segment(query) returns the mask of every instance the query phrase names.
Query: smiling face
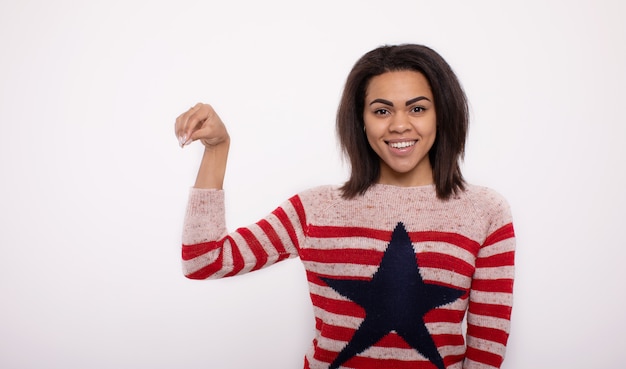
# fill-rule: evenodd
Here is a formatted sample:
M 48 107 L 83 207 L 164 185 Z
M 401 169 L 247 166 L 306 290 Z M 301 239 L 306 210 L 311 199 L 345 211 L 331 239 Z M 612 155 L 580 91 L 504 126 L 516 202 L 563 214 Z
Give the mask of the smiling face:
M 433 145 L 436 135 L 436 116 L 433 95 L 428 81 L 421 73 L 413 71 L 394 71 L 375 76 L 370 80 L 366 90 L 363 116 L 367 140 L 380 159 L 380 176 L 377 183 L 404 186 L 419 186 L 433 183 L 433 175 L 428 153 Z

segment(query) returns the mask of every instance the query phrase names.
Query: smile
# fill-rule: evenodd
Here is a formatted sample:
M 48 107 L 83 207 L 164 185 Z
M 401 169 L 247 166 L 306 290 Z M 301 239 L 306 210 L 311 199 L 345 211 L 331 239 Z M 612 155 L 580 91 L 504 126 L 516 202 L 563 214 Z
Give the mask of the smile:
M 404 141 L 400 142 L 388 142 L 388 145 L 393 148 L 400 149 L 401 149 L 413 146 L 414 145 L 418 142 L 416 141 Z

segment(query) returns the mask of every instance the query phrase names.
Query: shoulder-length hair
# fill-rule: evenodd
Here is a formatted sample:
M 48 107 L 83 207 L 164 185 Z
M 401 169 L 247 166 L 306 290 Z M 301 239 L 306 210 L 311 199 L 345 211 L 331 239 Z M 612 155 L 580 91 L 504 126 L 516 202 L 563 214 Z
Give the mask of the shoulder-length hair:
M 365 135 L 363 118 L 366 90 L 372 77 L 393 71 L 416 71 L 424 75 L 428 81 L 433 95 L 436 114 L 436 139 L 429 153 L 429 158 L 432 166 L 437 198 L 447 199 L 452 195 L 464 190 L 465 184 L 460 167 L 460 162 L 463 158 L 469 121 L 468 105 L 466 96 L 456 76 L 449 65 L 437 52 L 423 45 L 403 44 L 404 45 L 383 46 L 368 52 L 357 61 L 348 76 L 337 113 L 336 128 L 342 151 L 348 158 L 351 166 L 351 174 L 349 179 L 341 188 L 343 198 L 352 198 L 363 194 L 378 180 L 380 173 L 380 159 L 370 146 Z

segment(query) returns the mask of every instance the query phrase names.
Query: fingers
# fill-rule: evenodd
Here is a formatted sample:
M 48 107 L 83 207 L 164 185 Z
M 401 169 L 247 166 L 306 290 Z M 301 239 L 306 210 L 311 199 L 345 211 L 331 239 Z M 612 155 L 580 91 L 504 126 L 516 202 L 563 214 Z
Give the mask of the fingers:
M 215 146 L 229 140 L 228 133 L 223 123 L 211 105 L 199 103 L 187 111 L 179 116 L 176 120 L 175 129 L 175 133 L 178 139 L 180 147 L 184 147 L 194 141 L 199 140 L 207 147 Z
M 178 139 L 180 147 L 183 147 L 193 141 L 192 136 L 194 132 L 201 128 L 205 122 L 211 115 L 212 108 L 207 104 L 198 103 L 192 107 L 177 118 L 175 125 L 175 133 Z

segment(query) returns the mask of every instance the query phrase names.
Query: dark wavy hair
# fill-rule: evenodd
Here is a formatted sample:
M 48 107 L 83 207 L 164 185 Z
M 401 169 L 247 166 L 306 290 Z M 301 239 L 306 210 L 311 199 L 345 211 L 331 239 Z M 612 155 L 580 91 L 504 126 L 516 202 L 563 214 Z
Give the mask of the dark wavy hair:
M 392 71 L 415 71 L 424 75 L 428 81 L 433 95 L 436 114 L 436 139 L 429 153 L 429 158 L 432 166 L 437 198 L 447 199 L 465 189 L 465 183 L 459 166 L 464 154 L 469 121 L 469 110 L 466 96 L 456 76 L 449 65 L 439 54 L 429 47 L 413 44 L 382 46 L 367 53 L 358 60 L 348 75 L 337 113 L 336 128 L 342 151 L 348 158 L 351 166 L 351 176 L 341 188 L 343 198 L 353 198 L 364 193 L 378 180 L 380 173 L 380 159 L 369 144 L 363 129 L 364 125 L 363 116 L 366 90 L 371 78 Z

